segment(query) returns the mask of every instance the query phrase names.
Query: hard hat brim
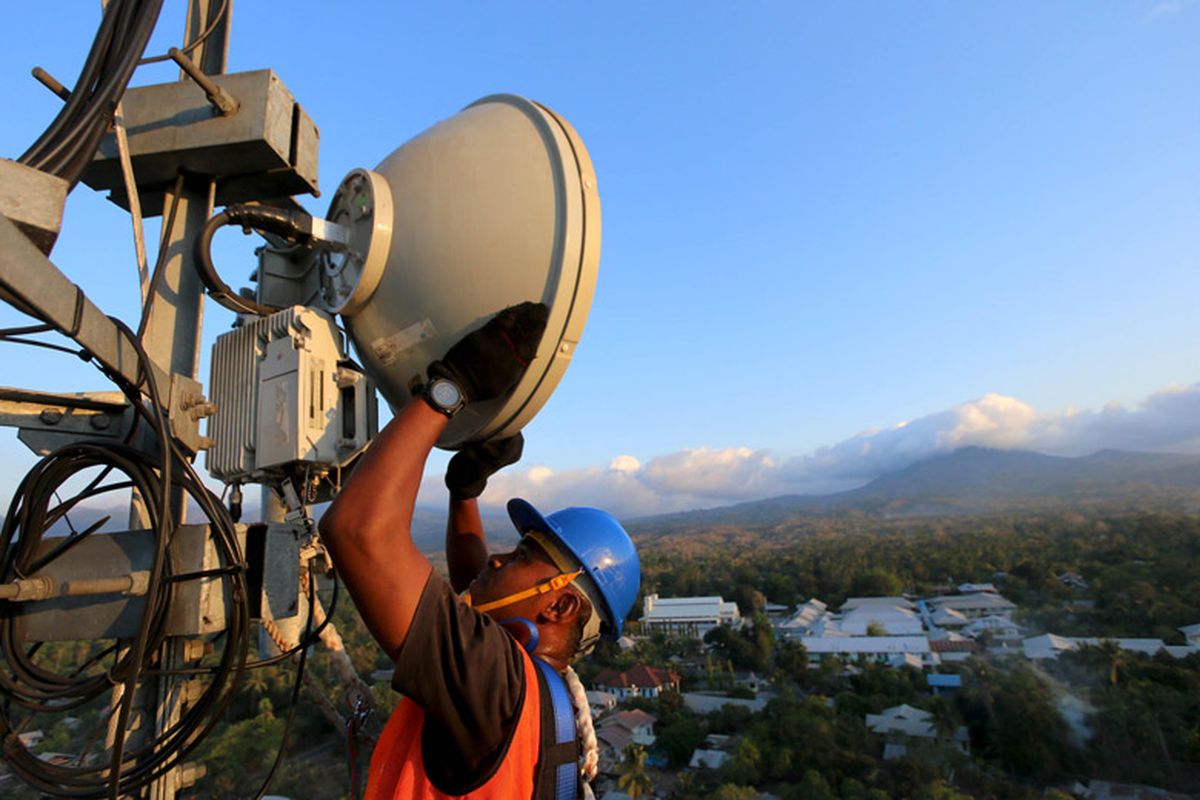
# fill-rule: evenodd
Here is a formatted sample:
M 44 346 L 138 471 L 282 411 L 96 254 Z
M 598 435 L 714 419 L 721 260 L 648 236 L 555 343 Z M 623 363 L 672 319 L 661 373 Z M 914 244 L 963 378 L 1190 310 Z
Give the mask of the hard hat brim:
M 561 539 L 562 532 L 559 527 L 549 520 L 531 504 L 526 500 L 519 498 L 511 498 L 507 504 L 507 511 L 512 522 L 519 533 L 524 534 L 527 530 L 534 529 L 552 534 L 557 538 Z

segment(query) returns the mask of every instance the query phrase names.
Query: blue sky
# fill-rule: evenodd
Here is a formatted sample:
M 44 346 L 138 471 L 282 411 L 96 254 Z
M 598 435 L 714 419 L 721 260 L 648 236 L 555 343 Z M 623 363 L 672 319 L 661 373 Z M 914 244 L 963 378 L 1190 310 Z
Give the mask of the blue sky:
M 526 459 L 487 498 L 499 502 L 501 489 L 557 502 L 604 502 L 639 511 L 711 504 L 784 490 L 824 490 L 961 442 L 1073 452 L 1113 443 L 1149 449 L 1197 449 L 1195 348 L 1200 340 L 1200 93 L 1200 5 L 1195 2 L 825 3 L 484 4 L 290 3 L 236 2 L 230 71 L 273 67 L 321 127 L 321 183 L 328 196 L 349 168 L 374 165 L 401 142 L 481 96 L 500 91 L 527 95 L 561 112 L 579 130 L 596 164 L 605 219 L 601 273 L 586 335 L 559 390 L 527 430 Z M 39 63 L 67 84 L 74 79 L 98 21 L 98 2 L 61 5 L 54 40 L 45 35 L 44 6 L 14 5 L 0 34 L 0 99 L 9 111 L 0 130 L 0 156 L 17 157 L 52 117 L 57 100 L 27 75 Z M 128 218 L 84 187 L 73 195 L 54 261 L 108 311 L 132 319 L 136 292 Z M 108 388 L 83 366 L 10 347 L 0 350 L 3 384 L 62 390 Z M 222 260 L 230 276 L 252 270 L 251 240 L 227 233 Z M 14 441 L 0 450 L 7 493 L 32 461 Z M 163 50 L 177 39 L 182 3 L 169 0 L 151 49 Z M 227 328 L 228 314 L 209 304 L 205 342 Z M 137 84 L 174 79 L 162 69 L 138 74 Z M 308 200 L 309 209 L 323 214 L 327 200 Z

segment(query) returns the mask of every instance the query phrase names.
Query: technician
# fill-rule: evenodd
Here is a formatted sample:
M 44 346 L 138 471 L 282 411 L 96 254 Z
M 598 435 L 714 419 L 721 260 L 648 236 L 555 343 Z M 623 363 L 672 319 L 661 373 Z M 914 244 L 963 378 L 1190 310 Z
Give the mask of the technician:
M 426 386 L 382 431 L 322 519 L 320 531 L 369 631 L 396 664 L 393 685 L 405 697 L 389 720 L 373 754 L 366 794 L 368 800 L 403 798 L 577 798 L 596 771 L 596 741 L 584 692 L 569 663 L 590 651 L 601 636 L 616 639 L 640 587 L 640 565 L 629 535 L 611 515 L 593 508 L 569 508 L 544 516 L 525 500 L 510 500 L 507 511 L 522 537 L 512 553 L 488 556 L 476 499 L 493 473 L 521 458 L 521 437 L 466 446 L 451 460 L 445 480 L 452 496 L 445 544 L 451 583 L 442 580 L 413 542 L 411 527 L 414 505 L 427 456 L 451 418 L 470 403 L 503 397 L 514 387 L 534 357 L 548 316 L 545 304 L 525 303 L 503 310 L 429 366 Z

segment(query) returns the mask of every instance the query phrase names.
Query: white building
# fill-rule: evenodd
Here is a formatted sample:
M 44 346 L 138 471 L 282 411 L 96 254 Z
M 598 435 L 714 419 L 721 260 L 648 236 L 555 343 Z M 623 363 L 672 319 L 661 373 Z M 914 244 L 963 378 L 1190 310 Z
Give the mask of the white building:
M 989 632 L 993 640 L 1001 644 L 1014 644 L 1021 639 L 1022 633 L 1020 627 L 1007 617 L 999 616 L 985 616 L 974 620 L 962 629 L 962 633 L 973 638 L 977 638 Z
M 798 608 L 790 617 L 774 626 L 777 639 L 793 639 L 809 635 L 812 630 L 822 626 L 833 617 L 826 604 L 818 599 L 812 598 Z
M 792 639 L 812 637 L 859 637 L 869 635 L 903 636 L 920 635 L 925 630 L 920 616 L 911 602 L 902 597 L 880 597 L 876 598 L 849 598 L 838 614 L 831 613 L 823 602 L 814 598 L 803 605 L 787 620 L 775 627 L 779 639 Z
M 722 694 L 712 694 L 693 692 L 688 692 L 681 695 L 686 707 L 696 714 L 705 715 L 713 713 L 728 705 L 739 706 L 747 709 L 754 714 L 761 711 L 768 705 L 768 697 L 761 695 L 755 699 L 735 698 L 726 697 Z
M 1186 640 L 1189 645 L 1200 645 L 1200 624 L 1194 624 L 1180 627 L 1179 629 L 1184 635 Z
M 993 593 L 999 593 L 994 584 L 990 583 L 964 583 L 957 586 L 957 591 L 961 594 L 968 594 L 984 592 Z
M 981 592 L 965 595 L 950 595 L 931 598 L 925 601 L 935 615 L 938 610 L 951 609 L 970 619 L 991 616 L 1009 617 L 1016 608 L 1015 604 L 998 594 L 987 592 Z
M 870 632 L 875 635 L 898 636 L 918 635 L 924 633 L 924 626 L 919 615 L 905 600 L 904 605 L 888 603 L 861 603 L 843 610 L 837 628 L 845 634 L 852 636 L 866 636 Z
M 728 753 L 720 750 L 702 749 L 696 749 L 692 755 L 688 767 L 694 769 L 704 767 L 712 769 L 719 769 L 729 757 Z
M 669 634 L 690 636 L 702 639 L 706 633 L 719 625 L 729 625 L 735 629 L 741 627 L 742 619 L 736 602 L 725 601 L 719 596 L 660 598 L 656 593 L 644 597 L 644 607 L 641 621 L 644 631 L 658 630 Z
M 1040 636 L 1024 639 L 1023 650 L 1026 657 L 1030 659 L 1055 659 L 1062 653 L 1076 650 L 1084 646 L 1099 646 L 1104 642 L 1111 642 L 1121 649 L 1133 652 L 1137 652 L 1152 656 L 1163 651 L 1176 658 L 1183 658 L 1193 653 L 1200 652 L 1200 644 L 1180 646 L 1166 645 L 1163 640 L 1154 638 L 1098 637 L 1064 637 L 1051 634 L 1045 634 Z
M 924 636 L 856 636 L 852 637 L 828 637 L 824 638 L 808 637 L 802 640 L 808 654 L 810 664 L 817 665 L 825 655 L 844 657 L 852 661 L 884 663 L 913 663 L 906 656 L 911 655 L 916 656 L 924 668 L 938 663 L 937 657 L 931 650 L 928 638 Z

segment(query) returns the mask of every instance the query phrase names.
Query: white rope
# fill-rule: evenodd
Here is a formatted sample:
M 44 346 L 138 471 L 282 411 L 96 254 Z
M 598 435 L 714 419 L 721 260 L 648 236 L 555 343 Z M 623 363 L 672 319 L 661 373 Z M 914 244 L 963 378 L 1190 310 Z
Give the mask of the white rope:
M 585 689 L 574 670 L 568 666 L 565 673 L 566 683 L 576 710 L 575 720 L 578 738 L 581 744 L 581 753 L 579 761 L 584 800 L 595 800 L 590 783 L 598 773 L 599 749 L 590 708 L 587 701 Z

